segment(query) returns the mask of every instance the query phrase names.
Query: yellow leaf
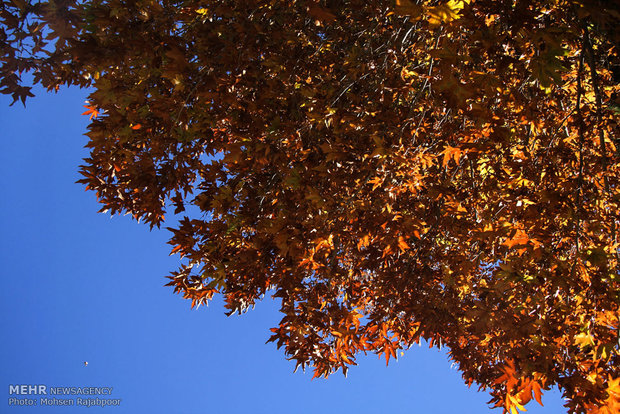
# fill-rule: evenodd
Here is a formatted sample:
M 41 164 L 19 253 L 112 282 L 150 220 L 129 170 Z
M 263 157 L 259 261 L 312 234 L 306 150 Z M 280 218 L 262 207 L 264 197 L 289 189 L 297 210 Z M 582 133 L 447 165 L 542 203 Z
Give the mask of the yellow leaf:
M 466 0 L 451 0 L 446 3 L 434 7 L 428 8 L 429 16 L 430 16 L 428 21 L 431 26 L 437 26 L 443 23 L 447 23 L 451 21 L 455 20 L 459 18 L 459 11 L 470 1 Z
M 416 72 L 408 70 L 408 69 L 403 67 L 401 71 L 401 79 L 405 81 L 409 78 L 416 76 L 417 74 Z
M 594 339 L 590 334 L 583 332 L 574 337 L 574 344 L 577 345 L 581 348 L 583 348 L 587 346 L 594 346 Z
M 515 409 L 515 406 L 518 410 L 523 411 L 527 411 L 523 405 L 521 404 L 520 403 L 517 398 L 510 394 L 508 394 L 508 397 L 510 401 L 511 405 L 511 411 Z

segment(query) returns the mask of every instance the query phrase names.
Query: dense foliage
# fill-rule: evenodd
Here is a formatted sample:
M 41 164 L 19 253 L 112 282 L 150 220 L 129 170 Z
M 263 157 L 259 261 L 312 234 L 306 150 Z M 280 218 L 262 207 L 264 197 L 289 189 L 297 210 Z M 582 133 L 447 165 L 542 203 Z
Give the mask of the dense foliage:
M 388 359 L 422 339 L 447 348 L 466 381 L 491 391 L 492 403 L 514 413 L 534 397 L 540 403 L 542 391 L 556 384 L 563 391 L 569 412 L 617 413 L 620 408 L 619 257 L 620 150 L 618 146 L 620 5 L 614 0 L 442 0 L 430 1 L 330 0 L 164 1 L 146 0 L 34 1 L 2 1 L 0 8 L 0 91 L 22 101 L 32 94 L 19 75 L 25 70 L 50 91 L 66 84 L 93 87 L 86 113 L 92 118 L 88 133 L 91 154 L 82 168 L 83 181 L 111 214 L 127 212 L 155 227 L 163 223 L 166 207 L 185 213 L 170 242 L 186 263 L 171 276 L 170 285 L 198 306 L 220 292 L 230 312 L 243 312 L 266 294 L 281 298 L 283 319 L 270 338 L 303 368 L 311 364 L 319 377 L 354 364 L 358 352 L 374 352 Z

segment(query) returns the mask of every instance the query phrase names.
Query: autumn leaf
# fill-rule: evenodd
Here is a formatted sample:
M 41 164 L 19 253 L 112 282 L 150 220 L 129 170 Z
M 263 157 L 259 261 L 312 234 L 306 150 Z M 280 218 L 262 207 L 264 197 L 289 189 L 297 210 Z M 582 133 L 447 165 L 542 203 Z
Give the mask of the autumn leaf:
M 401 236 L 399 236 L 398 241 L 398 246 L 401 252 L 403 252 L 411 248 L 406 242 L 405 239 Z
M 533 381 L 532 384 L 532 388 L 535 400 L 542 406 L 543 406 L 542 399 L 542 394 L 541 387 L 539 383 L 535 381 Z
M 91 120 L 98 117 L 100 112 L 95 106 L 89 105 L 84 105 L 85 108 L 87 108 L 87 111 L 83 112 L 82 115 L 89 115 L 89 120 Z
M 574 337 L 574 344 L 582 348 L 590 346 L 594 346 L 595 344 L 592 336 L 587 333 L 583 332 Z
M 451 0 L 446 3 L 431 7 L 428 9 L 429 17 L 428 21 L 431 26 L 437 26 L 443 23 L 447 23 L 459 18 L 458 17 L 458 13 L 464 6 L 469 1 L 465 0 Z
M 534 247 L 538 247 L 541 243 L 537 240 L 529 237 L 526 232 L 520 229 L 516 229 L 513 233 L 512 237 L 508 238 L 501 244 L 509 248 L 521 247 L 529 245 L 533 245 Z
M 456 147 L 446 146 L 442 152 L 443 156 L 442 166 L 444 167 L 447 166 L 450 160 L 454 160 L 457 165 L 458 163 L 462 153 L 461 149 Z

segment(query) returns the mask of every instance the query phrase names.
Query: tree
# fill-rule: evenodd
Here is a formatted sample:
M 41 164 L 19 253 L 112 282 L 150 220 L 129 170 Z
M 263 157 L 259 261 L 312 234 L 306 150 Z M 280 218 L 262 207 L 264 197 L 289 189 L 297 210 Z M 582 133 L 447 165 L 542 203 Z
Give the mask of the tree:
M 618 242 L 620 188 L 619 109 L 619 6 L 613 1 L 564 0 L 336 1 L 199 1 L 111 0 L 30 2 L 14 0 L 0 4 L 2 62 L 0 88 L 23 103 L 31 94 L 20 75 L 25 71 L 50 91 L 67 84 L 93 87 L 86 113 L 92 120 L 88 131 L 90 154 L 81 168 L 84 183 L 111 214 L 124 212 L 159 228 L 167 208 L 186 213 L 171 237 L 172 252 L 185 258 L 184 265 L 170 276 L 170 285 L 197 306 L 222 293 L 230 312 L 243 312 L 267 294 L 281 298 L 283 318 L 270 339 L 301 367 L 312 366 L 317 377 L 354 365 L 357 352 L 374 352 L 388 359 L 421 340 L 448 347 L 466 382 L 490 390 L 494 405 L 512 413 L 556 384 L 563 391 L 569 412 L 616 413 L 620 407 L 620 356 Z

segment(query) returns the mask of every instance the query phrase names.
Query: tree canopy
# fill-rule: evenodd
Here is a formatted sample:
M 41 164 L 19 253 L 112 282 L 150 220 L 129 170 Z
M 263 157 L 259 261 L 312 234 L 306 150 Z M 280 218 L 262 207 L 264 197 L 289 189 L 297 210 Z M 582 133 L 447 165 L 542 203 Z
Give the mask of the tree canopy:
M 617 413 L 620 408 L 619 252 L 620 157 L 618 115 L 620 111 L 620 6 L 614 0 L 366 0 L 128 1 L 124 0 L 44 1 L 13 0 L 0 2 L 0 91 L 24 102 L 31 95 L 28 78 L 52 91 L 65 84 L 93 88 L 85 114 L 92 118 L 88 131 L 90 154 L 81 168 L 84 183 L 111 214 L 128 213 L 152 226 L 161 226 L 167 209 L 184 214 L 171 239 L 172 251 L 184 257 L 183 266 L 170 276 L 170 285 L 196 306 L 221 293 L 230 312 L 244 312 L 267 294 L 281 299 L 283 318 L 270 337 L 300 367 L 312 366 L 316 377 L 347 370 L 360 352 L 375 352 L 388 360 L 421 340 L 447 348 L 467 384 L 490 390 L 493 405 L 513 413 L 554 385 L 562 389 L 569 413 Z

